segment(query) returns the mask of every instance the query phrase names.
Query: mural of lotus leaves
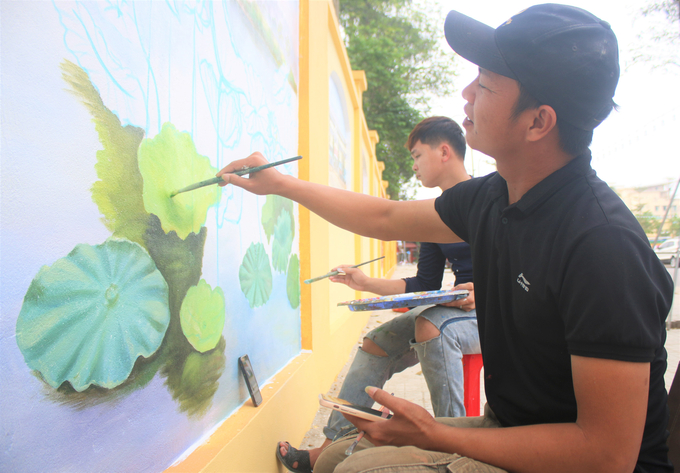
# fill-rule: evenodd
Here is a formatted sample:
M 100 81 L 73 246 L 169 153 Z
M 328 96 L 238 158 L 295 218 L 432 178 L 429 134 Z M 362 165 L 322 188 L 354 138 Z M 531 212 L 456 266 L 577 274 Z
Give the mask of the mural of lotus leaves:
M 179 132 L 171 123 L 165 123 L 158 135 L 151 139 L 144 139 L 139 147 L 138 163 L 143 179 L 143 200 L 146 211 L 159 217 L 163 229 L 167 234 L 174 230 L 180 238 L 184 239 L 191 233 L 198 233 L 205 222 L 208 209 L 219 201 L 221 189 L 218 185 L 211 185 L 170 197 L 172 193 L 191 184 L 214 177 L 218 170 L 211 165 L 208 157 L 198 154 L 192 139 L 188 132 Z
M 109 239 L 105 243 L 95 246 L 80 243 L 65 257 L 58 260 L 51 266 L 42 266 L 26 293 L 16 326 L 17 343 L 29 367 L 40 372 L 44 380 L 55 389 L 68 380 L 76 391 L 83 391 L 91 385 L 113 388 L 121 384 L 128 378 L 138 357 L 148 357 L 155 353 L 161 344 L 170 321 L 167 283 L 146 251 L 139 244 L 126 240 Z
M 293 254 L 290 258 L 288 266 L 286 290 L 288 299 L 293 309 L 297 308 L 300 304 L 300 276 L 299 259 L 297 255 Z
M 253 243 L 247 250 L 239 270 L 239 277 L 241 289 L 248 300 L 251 308 L 262 306 L 268 301 L 272 290 L 272 274 L 268 256 L 262 243 Z
M 223 291 L 220 287 L 216 287 L 214 292 L 206 281 L 201 279 L 197 285 L 189 288 L 180 309 L 180 320 L 183 333 L 192 346 L 199 352 L 203 353 L 216 347 L 221 337 L 225 321 L 225 300 Z
M 287 210 L 281 211 L 281 213 L 277 221 L 274 232 L 274 239 L 272 245 L 272 264 L 275 270 L 279 272 L 282 272 L 286 270 L 290 253 L 292 248 L 293 236 L 291 229 L 292 216 Z
M 283 212 L 287 212 L 291 218 L 289 221 L 291 237 L 295 235 L 295 223 L 293 217 L 293 203 L 291 200 L 275 195 L 267 195 L 262 211 L 262 215 L 261 220 L 268 242 L 271 240 L 271 236 L 274 235 L 276 226 L 280 216 Z

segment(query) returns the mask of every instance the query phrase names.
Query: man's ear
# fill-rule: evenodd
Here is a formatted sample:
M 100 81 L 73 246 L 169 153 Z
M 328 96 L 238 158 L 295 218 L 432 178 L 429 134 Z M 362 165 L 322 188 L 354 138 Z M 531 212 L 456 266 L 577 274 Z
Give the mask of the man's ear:
M 442 158 L 442 162 L 446 162 L 451 159 L 453 158 L 453 152 L 450 146 L 446 142 L 442 142 L 439 146 L 439 148 Z
M 532 115 L 533 121 L 527 131 L 527 139 L 530 141 L 538 141 L 550 133 L 557 124 L 557 118 L 556 113 L 552 107 L 548 105 L 542 105 L 537 108 L 530 111 Z

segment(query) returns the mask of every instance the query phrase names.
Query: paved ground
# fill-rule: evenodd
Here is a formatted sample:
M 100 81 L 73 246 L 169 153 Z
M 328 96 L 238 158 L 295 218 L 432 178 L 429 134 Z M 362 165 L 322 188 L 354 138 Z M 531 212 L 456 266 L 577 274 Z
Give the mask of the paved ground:
M 395 375 L 389 380 L 384 389 L 398 396 L 423 406 L 432 413 L 431 404 L 428 390 L 419 365 L 413 367 Z M 347 363 L 329 390 L 328 394 L 337 395 L 347 370 L 364 335 L 378 325 L 400 314 L 389 310 L 373 312 L 366 326 L 353 349 Z M 327 408 L 320 408 L 315 417 L 309 430 L 298 448 L 307 449 L 320 446 L 324 439 L 322 428 L 326 423 L 331 410 Z M 670 384 L 680 361 L 680 329 L 672 329 L 667 332 L 666 348 L 668 352 L 668 369 L 665 376 L 667 388 L 670 388 Z M 411 276 L 416 273 L 416 265 L 398 265 L 393 277 L 395 279 Z M 680 322 L 680 284 L 676 288 L 672 320 Z M 444 286 L 453 281 L 453 276 L 447 272 L 444 281 Z M 482 374 L 481 399 L 481 407 L 485 402 Z

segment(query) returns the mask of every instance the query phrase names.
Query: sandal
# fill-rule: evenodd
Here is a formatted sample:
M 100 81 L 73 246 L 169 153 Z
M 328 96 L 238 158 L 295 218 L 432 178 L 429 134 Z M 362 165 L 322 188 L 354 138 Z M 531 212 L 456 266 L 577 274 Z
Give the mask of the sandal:
M 276 451 L 276 455 L 280 462 L 289 470 L 296 473 L 312 473 L 312 468 L 310 462 L 309 452 L 305 450 L 298 450 L 290 445 L 288 442 L 281 442 L 289 445 L 285 456 L 281 455 L 280 450 L 280 444 L 277 442 Z M 297 462 L 297 467 L 293 467 L 294 462 Z

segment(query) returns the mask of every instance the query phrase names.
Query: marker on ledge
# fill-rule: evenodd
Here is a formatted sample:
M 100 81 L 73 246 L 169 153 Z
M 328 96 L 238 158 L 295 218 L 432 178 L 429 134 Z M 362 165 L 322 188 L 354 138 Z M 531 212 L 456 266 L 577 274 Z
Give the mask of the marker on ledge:
M 272 167 L 298 160 L 302 158 L 302 156 L 293 157 L 252 168 L 247 168 L 231 172 L 230 174 L 235 174 L 239 176 L 250 174 Z M 203 187 L 215 184 L 218 184 L 224 180 L 219 176 L 213 178 L 198 182 L 185 187 L 170 194 L 171 198 L 179 194 L 197 189 Z
M 337 271 L 332 271 L 324 275 L 315 278 L 309 279 L 304 281 L 305 284 L 309 284 L 316 281 L 330 277 L 335 275 L 340 274 L 340 272 L 336 270 Z M 362 263 L 352 266 L 350 267 L 352 268 L 356 268 L 363 265 L 383 259 L 386 256 L 381 256 L 381 257 Z

